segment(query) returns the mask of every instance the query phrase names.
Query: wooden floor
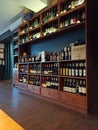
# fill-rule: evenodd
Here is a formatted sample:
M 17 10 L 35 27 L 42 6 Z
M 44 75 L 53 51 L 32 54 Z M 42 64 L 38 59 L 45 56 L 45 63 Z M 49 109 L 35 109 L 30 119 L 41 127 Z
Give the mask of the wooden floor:
M 32 95 L 29 95 L 25 93 L 19 92 L 20 91 L 16 88 L 12 88 L 10 82 L 6 81 L 8 82 L 0 82 L 0 109 L 4 111 L 6 113 L 22 127 L 26 130 L 98 130 L 98 115 L 94 115 L 90 114 L 87 115 L 76 112 L 60 106 L 58 105 L 47 101 L 39 98 Z M 5 129 L 8 130 L 10 129 Z M 15 130 L 14 128 L 13 130 Z

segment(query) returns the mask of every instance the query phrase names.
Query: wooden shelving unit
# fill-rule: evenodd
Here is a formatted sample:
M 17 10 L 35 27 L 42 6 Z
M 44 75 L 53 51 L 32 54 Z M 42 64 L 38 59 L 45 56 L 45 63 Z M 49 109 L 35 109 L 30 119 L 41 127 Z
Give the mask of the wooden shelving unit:
M 93 94 L 92 92 L 93 86 L 91 78 L 92 76 L 92 72 L 91 68 L 93 67 L 93 61 L 92 57 L 90 58 L 88 57 L 92 55 L 92 50 L 89 48 L 92 48 L 92 41 L 90 32 L 91 30 L 90 26 L 88 26 L 88 22 L 91 18 L 91 16 L 87 13 L 90 12 L 91 7 L 91 3 L 86 0 L 82 3 L 79 5 L 75 5 L 73 8 L 72 1 L 70 4 L 70 1 L 66 0 L 59 0 L 59 2 L 47 8 L 40 12 L 35 16 L 27 22 L 22 24 L 18 29 L 18 35 L 19 53 L 18 60 L 19 58 L 18 67 L 18 84 L 19 88 L 29 92 L 32 92 L 41 96 L 45 98 L 45 99 L 49 98 L 52 101 L 63 105 L 71 108 L 77 111 L 81 112 L 86 113 L 90 111 L 92 106 L 93 106 Z M 43 61 L 41 55 L 42 57 L 42 53 L 39 52 L 40 54 L 36 56 L 31 54 L 31 50 L 32 46 L 45 41 L 47 40 L 47 44 L 45 46 L 49 46 L 48 40 L 53 39 L 51 38 L 61 37 L 61 43 L 62 41 L 62 35 L 68 35 L 66 42 L 70 41 L 70 38 L 72 38 L 72 33 L 77 33 L 77 35 L 75 35 L 73 39 L 77 40 L 81 37 L 85 38 L 84 39 L 85 51 L 85 58 L 80 58 L 74 59 L 70 58 L 64 59 L 57 58 L 56 60 L 53 59 L 49 61 L 47 60 Z M 78 72 L 78 74 L 68 74 L 67 75 L 67 71 L 70 71 L 70 65 L 71 67 L 71 72 L 76 71 L 73 73 L 77 73 L 77 63 L 80 67 L 82 72 Z M 61 68 L 66 68 L 69 70 L 64 70 L 66 73 L 65 75 L 61 74 Z M 69 44 L 67 44 L 62 46 L 64 50 L 64 47 L 70 48 L 73 47 Z M 66 82 L 70 82 L 73 84 L 71 85 L 66 87 Z M 57 46 L 55 42 L 54 44 L 55 48 L 57 48 Z M 67 8 L 63 6 L 64 5 L 68 6 L 67 7 Z M 45 53 L 48 50 L 44 50 Z M 82 86 L 80 85 L 81 83 L 82 81 Z M 59 50 L 61 49 L 59 46 Z M 50 57 L 51 53 L 49 53 Z M 82 29 L 82 34 L 81 32 Z M 74 68 L 73 66 L 74 63 Z M 49 69 L 50 66 L 50 71 Z M 84 74 L 79 74 L 82 73 Z

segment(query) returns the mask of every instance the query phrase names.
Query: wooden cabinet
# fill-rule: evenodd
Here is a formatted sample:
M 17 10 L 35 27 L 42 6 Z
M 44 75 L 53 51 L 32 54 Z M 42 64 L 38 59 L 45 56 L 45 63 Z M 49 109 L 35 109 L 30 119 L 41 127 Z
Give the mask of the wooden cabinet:
M 42 96 L 47 97 L 52 100 L 50 101 L 57 100 L 57 103 L 66 104 L 72 108 L 76 108 L 76 110 L 87 113 L 91 108 L 93 104 L 93 83 L 91 79 L 92 76 L 93 60 L 91 55 L 93 50 L 92 45 L 92 40 L 90 32 L 92 30 L 88 24 L 91 18 L 89 14 L 91 10 L 91 2 L 88 2 L 88 0 L 80 0 L 76 1 L 72 0 L 71 1 L 67 0 L 59 0 L 59 2 L 54 4 L 40 12 L 27 22 L 20 25 L 18 29 L 18 33 L 19 39 L 18 38 L 19 46 L 19 58 L 18 77 L 19 77 L 18 81 L 24 84 L 28 85 L 28 89 L 25 89 L 27 91 L 33 92 Z

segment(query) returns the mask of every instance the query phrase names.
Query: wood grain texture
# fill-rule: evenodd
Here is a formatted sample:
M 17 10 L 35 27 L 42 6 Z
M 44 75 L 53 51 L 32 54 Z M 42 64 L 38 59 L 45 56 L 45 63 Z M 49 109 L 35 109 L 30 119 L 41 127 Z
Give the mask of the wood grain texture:
M 15 121 L 26 130 L 98 130 L 98 113 L 92 114 L 84 114 L 77 112 L 73 111 L 69 109 L 53 103 L 42 99 L 36 96 L 20 92 L 17 88 L 13 87 L 12 87 L 10 82 L 6 81 L 7 82 L 0 82 L 0 109 L 1 109 Z M 1 128 L 0 130 L 2 130 Z M 8 130 L 7 128 L 6 130 Z M 15 130 L 14 128 L 13 130 Z

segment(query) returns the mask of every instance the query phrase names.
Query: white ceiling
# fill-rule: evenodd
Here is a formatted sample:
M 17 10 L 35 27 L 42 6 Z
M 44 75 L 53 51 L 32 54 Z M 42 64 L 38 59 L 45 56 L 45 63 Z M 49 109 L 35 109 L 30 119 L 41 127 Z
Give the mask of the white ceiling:
M 23 11 L 24 6 L 25 7 L 35 12 L 37 12 L 41 10 L 42 8 L 46 7 L 49 1 L 50 0 L 0 0 L 0 31 L 4 30 L 5 26 L 11 24 L 8 22 L 12 20 L 10 19 L 12 19 L 22 11 Z

